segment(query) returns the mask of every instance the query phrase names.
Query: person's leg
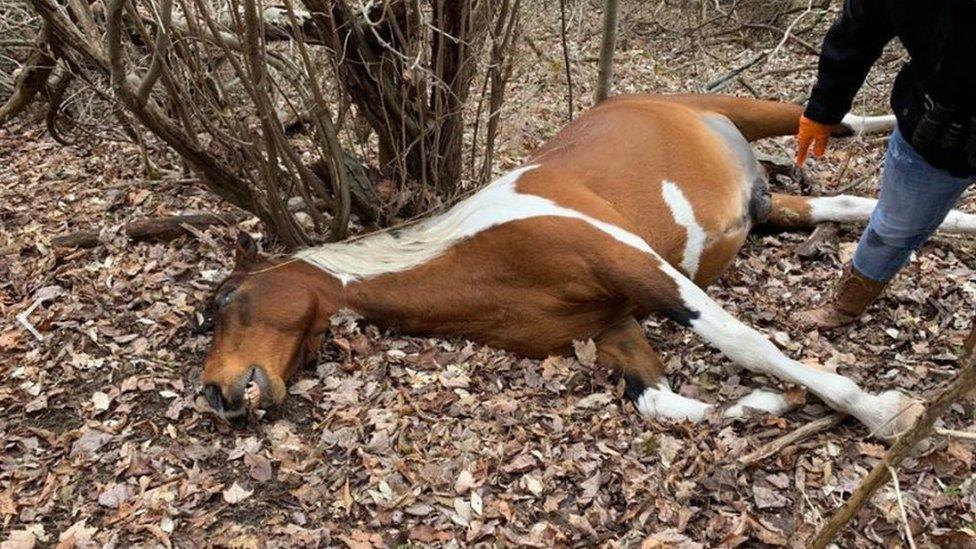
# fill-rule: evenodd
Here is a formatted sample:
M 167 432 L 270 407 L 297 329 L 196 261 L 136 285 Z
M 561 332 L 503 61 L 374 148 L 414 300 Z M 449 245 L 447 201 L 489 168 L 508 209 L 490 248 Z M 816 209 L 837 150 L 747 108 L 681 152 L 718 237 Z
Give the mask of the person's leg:
M 887 282 L 903 267 L 913 252 L 926 242 L 942 222 L 967 187 L 974 182 L 972 178 L 958 178 L 928 164 L 911 145 L 904 141 L 897 129 L 891 139 L 886 157 L 879 200 L 868 225 L 861 238 L 853 259 L 854 268 L 873 281 Z
M 886 284 L 903 266 L 918 247 L 925 243 L 946 217 L 963 192 L 975 180 L 955 177 L 945 171 L 932 167 L 919 154 L 896 130 L 891 137 L 884 165 L 880 195 L 867 227 L 862 236 L 852 262 L 835 288 L 833 298 L 823 306 L 798 314 L 799 325 L 810 328 L 834 328 L 853 322 L 880 294 Z

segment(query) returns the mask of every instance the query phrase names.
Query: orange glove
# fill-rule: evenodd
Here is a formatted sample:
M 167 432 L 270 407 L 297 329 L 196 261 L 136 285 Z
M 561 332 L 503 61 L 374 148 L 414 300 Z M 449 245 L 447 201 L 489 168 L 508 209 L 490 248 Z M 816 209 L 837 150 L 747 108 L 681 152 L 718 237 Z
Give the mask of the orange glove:
M 795 162 L 797 166 L 802 166 L 806 160 L 808 151 L 811 145 L 813 145 L 813 156 L 817 158 L 821 157 L 824 153 L 826 149 L 828 139 L 836 126 L 819 123 L 808 118 L 804 115 L 800 116 L 798 132 L 796 137 L 797 143 L 797 148 Z

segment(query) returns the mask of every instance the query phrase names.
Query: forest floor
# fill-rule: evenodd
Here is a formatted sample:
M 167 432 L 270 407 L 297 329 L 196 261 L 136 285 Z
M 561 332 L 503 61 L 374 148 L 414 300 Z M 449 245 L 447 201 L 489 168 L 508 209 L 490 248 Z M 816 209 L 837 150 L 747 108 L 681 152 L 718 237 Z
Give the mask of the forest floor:
M 232 267 L 232 228 L 215 227 L 166 243 L 131 243 L 119 235 L 119 225 L 134 218 L 213 210 L 214 198 L 196 184 L 173 179 L 146 180 L 135 148 L 105 141 L 59 146 L 36 125 L 21 121 L 0 130 L 0 541 L 5 549 L 36 546 L 378 547 L 411 544 L 580 545 L 666 547 L 802 545 L 830 515 L 886 450 L 852 420 L 743 468 L 740 456 L 829 412 L 813 397 L 784 417 L 760 416 L 695 425 L 658 422 L 641 417 L 604 370 L 569 357 L 534 361 L 465 341 L 407 337 L 348 321 L 335 328 L 316 366 L 298 372 L 284 406 L 240 430 L 215 419 L 198 398 L 200 366 L 211 337 L 192 328 L 214 285 Z M 856 244 L 858 228 L 845 228 L 812 259 L 795 254 L 806 234 L 751 236 L 734 266 L 708 293 L 738 317 L 769 335 L 792 356 L 825 364 L 873 391 L 895 388 L 923 397 L 954 377 L 961 341 L 969 329 L 976 290 L 973 240 L 938 235 L 918 253 L 879 303 L 855 326 L 830 333 L 800 331 L 789 322 L 795 312 L 823 298 Z M 693 92 L 777 45 L 783 33 L 741 29 L 722 19 L 701 26 L 695 17 L 657 2 L 622 8 L 615 88 L 618 92 Z M 516 165 L 567 121 L 558 9 L 548 3 L 530 14 L 503 116 L 498 172 Z M 934 437 L 928 447 L 897 471 L 905 513 L 918 546 L 972 546 L 976 535 L 973 441 Z M 730 400 L 755 387 L 782 387 L 773 380 L 742 371 L 687 331 L 653 319 L 646 323 L 648 336 L 665 355 L 672 388 L 713 403 Z M 724 92 L 803 102 L 814 78 L 816 57 L 807 46 L 819 44 L 827 23 L 800 20 L 801 34 L 729 82 Z M 805 189 L 783 182 L 792 192 L 874 194 L 886 139 L 835 141 L 826 157 L 809 167 L 816 183 Z M 897 497 L 890 483 L 858 514 L 837 543 L 844 547 L 907 546 Z M 572 10 L 569 28 L 577 106 L 591 103 L 600 16 L 582 1 Z M 891 81 L 905 54 L 890 47 L 855 103 L 858 112 L 884 113 Z M 101 229 L 103 246 L 65 253 L 52 248 L 52 237 L 79 229 Z M 973 401 L 954 404 L 944 423 L 950 429 L 976 430 Z M 767 153 L 789 157 L 793 144 L 789 137 L 759 145 Z M 15 318 L 39 303 L 26 317 L 44 339 L 27 332 Z M 968 194 L 961 207 L 976 212 L 976 201 Z M 238 227 L 259 233 L 254 220 Z

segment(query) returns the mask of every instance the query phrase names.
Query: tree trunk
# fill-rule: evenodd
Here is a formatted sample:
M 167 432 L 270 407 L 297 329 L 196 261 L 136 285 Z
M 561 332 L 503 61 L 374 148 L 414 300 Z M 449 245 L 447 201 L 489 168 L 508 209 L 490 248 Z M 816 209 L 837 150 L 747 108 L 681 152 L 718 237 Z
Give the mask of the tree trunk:
M 596 104 L 607 98 L 613 71 L 613 56 L 615 48 L 618 22 L 618 0 L 606 0 L 603 31 L 598 69 L 598 77 L 594 100 Z

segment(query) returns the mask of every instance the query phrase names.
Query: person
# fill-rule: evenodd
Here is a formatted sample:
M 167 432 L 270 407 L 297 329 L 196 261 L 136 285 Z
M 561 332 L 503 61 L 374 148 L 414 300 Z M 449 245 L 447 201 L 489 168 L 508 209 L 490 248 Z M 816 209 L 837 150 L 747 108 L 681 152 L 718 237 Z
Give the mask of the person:
M 800 326 L 816 329 L 834 328 L 853 322 L 882 292 L 888 283 L 940 224 L 968 186 L 976 182 L 976 44 L 976 0 L 845 0 L 842 13 L 825 36 L 819 61 L 818 76 L 799 124 L 795 162 L 802 166 L 811 147 L 814 158 L 824 154 L 830 133 L 852 106 L 852 100 L 887 43 L 899 37 L 910 57 L 895 79 L 890 101 L 898 125 L 890 138 L 884 162 L 879 199 L 852 259 L 825 304 L 797 315 Z

